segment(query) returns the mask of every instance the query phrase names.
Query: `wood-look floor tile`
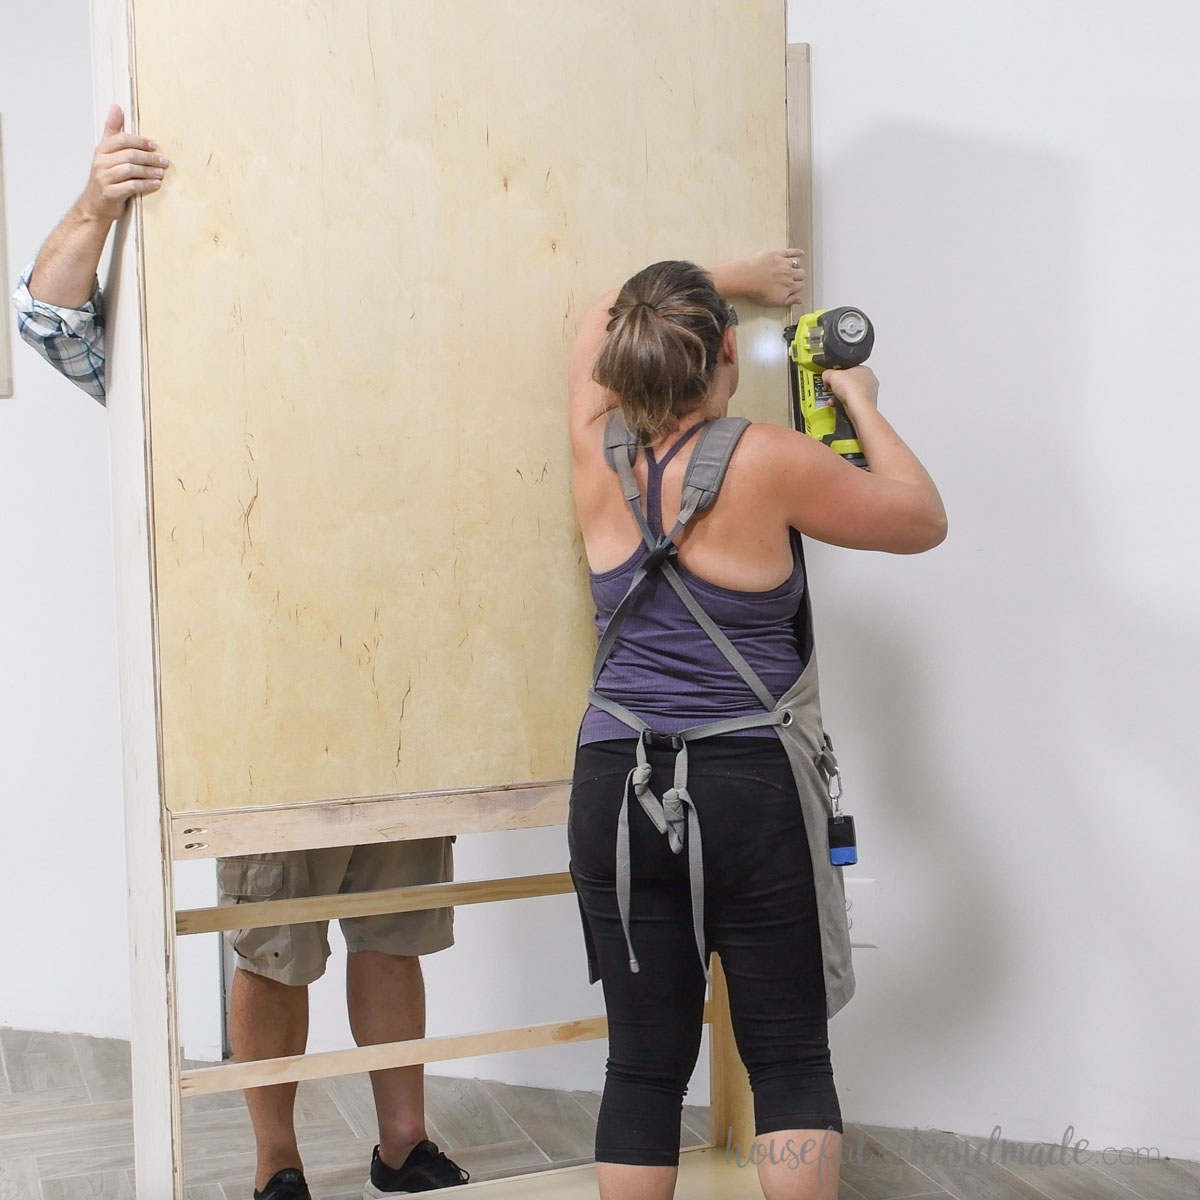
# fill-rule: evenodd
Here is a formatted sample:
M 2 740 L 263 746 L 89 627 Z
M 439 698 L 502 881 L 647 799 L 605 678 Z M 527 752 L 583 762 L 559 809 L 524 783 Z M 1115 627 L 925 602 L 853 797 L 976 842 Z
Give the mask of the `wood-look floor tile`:
M 12 1112 L 0 1117 L 0 1158 L 16 1153 L 38 1157 L 72 1151 L 86 1151 L 120 1145 L 132 1145 L 132 1107 L 129 1101 L 30 1111 Z M 63 1174 L 85 1174 L 100 1167 L 84 1167 Z
M 594 1120 L 598 1118 L 599 1110 L 602 1097 L 601 1093 L 589 1091 L 572 1091 L 570 1094 Z
M 319 1134 L 321 1140 L 327 1140 L 331 1130 L 353 1137 L 354 1133 L 341 1112 L 332 1100 L 321 1081 L 303 1081 L 298 1089 L 295 1110 L 295 1128 L 301 1141 Z M 185 1111 L 183 1125 L 185 1140 L 191 1137 L 201 1143 L 212 1142 L 223 1137 L 235 1139 L 253 1134 L 248 1110 L 244 1103 L 225 1107 Z M 228 1143 L 220 1147 L 219 1152 L 227 1152 L 230 1147 Z
M 191 1132 L 207 1140 L 227 1133 L 235 1137 L 252 1129 L 243 1092 L 235 1092 L 183 1098 L 184 1140 Z M 295 1111 L 297 1133 L 303 1137 L 306 1130 L 347 1124 L 346 1119 L 327 1092 L 324 1081 L 303 1081 L 298 1088 Z
M 81 1085 L 75 1087 L 32 1092 L 0 1093 L 0 1118 L 13 1113 L 42 1111 L 46 1110 L 86 1106 L 91 1103 L 91 1097 L 86 1087 Z M 76 1119 L 81 1120 L 85 1119 L 83 1113 L 79 1113 Z
M 17 1157 L 7 1158 L 0 1156 L 0 1197 L 4 1200 L 43 1200 L 43 1194 L 35 1161 L 30 1157 Z
M 187 1190 L 204 1187 L 220 1186 L 227 1196 L 247 1200 L 252 1196 L 254 1177 L 257 1164 L 255 1152 L 252 1145 L 229 1154 L 216 1155 L 201 1163 L 194 1163 L 185 1167 L 184 1180 Z
M 360 1196 L 368 1173 L 374 1142 L 344 1137 L 330 1142 L 317 1145 L 303 1142 L 300 1147 L 306 1179 L 312 1182 L 330 1178 L 356 1180 Z M 231 1200 L 248 1200 L 252 1193 L 256 1159 L 252 1143 L 229 1154 L 219 1155 L 185 1170 L 184 1179 L 188 1189 L 219 1184 Z
M 134 1200 L 134 1190 L 127 1173 L 123 1171 L 100 1172 L 42 1181 L 43 1200 Z
M 70 1039 L 86 1085 L 94 1102 L 126 1100 L 131 1098 L 130 1043 L 123 1040 L 95 1038 L 82 1035 L 72 1035 Z
M 252 1151 L 254 1145 L 253 1130 L 247 1110 L 229 1109 L 190 1114 L 184 1121 L 183 1150 L 185 1177 L 189 1183 L 222 1182 L 223 1176 L 214 1173 L 206 1166 L 212 1159 L 243 1148 Z M 296 1131 L 302 1154 L 313 1148 L 353 1139 L 353 1133 L 343 1117 L 333 1109 L 336 1115 L 333 1120 L 321 1121 L 304 1118 L 297 1112 Z
M 0 1043 L 3 1047 L 8 1081 L 13 1093 L 76 1087 L 86 1084 L 69 1035 L 22 1031 L 5 1029 L 0 1031 Z
M 190 1186 L 220 1183 L 230 1195 L 239 1195 L 251 1183 L 256 1164 L 253 1136 L 249 1134 L 242 1138 L 231 1137 L 222 1144 L 221 1139 L 213 1137 L 209 1140 L 210 1150 L 207 1155 L 199 1153 L 200 1144 L 193 1141 L 194 1150 L 190 1153 L 185 1142 L 185 1183 Z M 308 1127 L 298 1131 L 298 1140 L 306 1175 L 315 1170 L 344 1166 L 354 1167 L 364 1173 L 369 1167 L 374 1142 L 355 1138 L 343 1120 L 336 1125 Z
M 840 1179 L 866 1200 L 897 1200 L 901 1197 L 945 1196 L 949 1189 L 909 1161 L 901 1137 L 902 1131 L 879 1129 L 882 1140 L 872 1135 L 872 1127 L 861 1127 L 845 1121 L 840 1154 L 841 1160 Z
M 1200 1162 L 1178 1159 L 1167 1159 L 1186 1173 L 1200 1180 Z
M 238 1091 L 234 1092 L 211 1093 L 197 1096 L 187 1096 L 182 1098 L 182 1110 L 186 1116 L 187 1113 L 246 1108 L 244 1093 Z
M 329 1095 L 357 1137 L 364 1139 L 377 1139 L 378 1125 L 373 1093 L 368 1075 L 349 1075 L 322 1081 Z
M 552 1165 L 543 1153 L 527 1138 L 522 1137 L 489 1145 L 462 1146 L 451 1157 L 462 1167 L 470 1173 L 472 1182 L 517 1175 Z
M 349 1131 L 350 1127 L 331 1095 L 324 1080 L 300 1081 L 297 1092 L 295 1112 L 297 1131 L 302 1132 L 307 1125 L 334 1125 L 343 1123 Z
M 884 1141 L 898 1141 L 903 1155 L 940 1186 L 963 1200 L 1134 1200 L 1128 1191 L 1097 1173 L 1094 1167 L 1086 1163 L 1057 1166 L 1039 1166 L 1030 1160 L 1036 1144 L 1010 1144 L 1007 1156 L 999 1145 L 988 1152 L 988 1138 L 960 1137 L 945 1131 L 919 1130 L 914 1137 L 913 1131 L 881 1130 L 866 1125 L 867 1131 Z M 1020 1163 L 1017 1156 L 1024 1152 L 1027 1162 Z M 1173 1196 L 1167 1195 L 1156 1200 L 1178 1200 Z
M 239 1190 L 232 1193 L 227 1193 L 220 1184 L 207 1184 L 195 1186 L 184 1186 L 184 1200 L 230 1200 L 231 1196 L 239 1200 L 249 1200 L 252 1195 L 252 1184 L 249 1190 Z M 125 1173 L 131 1190 L 130 1196 L 137 1195 L 134 1186 L 134 1174 L 132 1170 Z M 361 1188 L 359 1194 L 356 1200 L 361 1200 Z M 322 1200 L 315 1196 L 313 1200 Z
M 244 1109 L 219 1109 L 187 1114 L 183 1123 L 182 1143 L 185 1177 L 190 1180 L 192 1168 L 198 1163 L 213 1157 L 227 1154 L 232 1150 L 254 1147 L 253 1130 L 248 1110 Z
M 1096 1158 L 1092 1164 L 1102 1177 L 1111 1183 L 1113 1196 L 1128 1195 L 1116 1189 L 1121 1188 L 1144 1200 L 1196 1200 L 1200 1195 L 1200 1181 L 1193 1172 L 1186 1170 L 1174 1161 L 1143 1158 L 1139 1161 L 1124 1163 L 1105 1163 Z
M 373 1144 L 378 1141 L 378 1121 L 372 1087 L 368 1075 L 349 1075 L 320 1081 L 331 1099 L 356 1136 L 370 1140 Z M 428 1138 L 438 1144 L 442 1150 L 449 1152 L 449 1143 L 427 1109 L 425 1115 L 426 1133 Z
M 528 1140 L 513 1120 L 491 1096 L 480 1081 L 440 1076 L 427 1076 L 425 1083 L 425 1106 L 428 1117 L 437 1126 L 444 1138 L 443 1151 L 452 1146 L 456 1151 L 468 1146 L 507 1144 L 512 1141 Z
M 307 1154 L 305 1176 L 315 1200 L 325 1200 L 329 1197 L 350 1193 L 358 1200 L 362 1200 L 364 1186 L 369 1176 L 371 1156 L 375 1141 L 366 1139 L 354 1142 L 352 1153 L 345 1154 L 341 1146 L 336 1161 L 323 1159 L 314 1154 Z
M 1121 1184 L 1098 1173 L 1095 1165 L 1082 1154 L 1077 1162 L 1073 1156 L 1062 1162 L 1062 1145 L 1036 1142 L 990 1145 L 987 1138 L 971 1136 L 962 1139 L 985 1161 L 988 1157 L 1024 1183 L 1034 1195 L 1047 1197 L 1051 1200 L 1136 1200 Z M 1200 1196 L 1200 1187 L 1193 1193 L 1181 1193 L 1187 1196 Z M 973 1159 L 972 1164 L 965 1169 L 974 1171 Z
M 550 1161 L 586 1159 L 594 1154 L 596 1121 L 570 1094 L 547 1089 L 521 1086 L 486 1080 L 485 1088 Z
M 708 1145 L 712 1143 L 711 1122 L 711 1108 L 684 1104 L 682 1112 L 682 1125 L 684 1130 L 690 1131 L 692 1139 L 685 1138 L 680 1142 L 683 1148 L 695 1145 Z
M 40 1177 L 43 1182 L 89 1174 L 128 1171 L 132 1168 L 134 1159 L 132 1137 L 128 1142 L 109 1145 L 38 1154 L 36 1161 Z

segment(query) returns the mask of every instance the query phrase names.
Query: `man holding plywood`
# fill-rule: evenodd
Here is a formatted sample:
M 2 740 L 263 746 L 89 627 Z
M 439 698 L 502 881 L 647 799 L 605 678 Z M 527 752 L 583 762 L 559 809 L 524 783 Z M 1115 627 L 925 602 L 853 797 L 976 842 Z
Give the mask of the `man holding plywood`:
M 34 263 L 24 273 L 13 296 L 21 336 L 50 363 L 102 404 L 106 397 L 103 298 L 95 276 L 108 234 L 131 197 L 158 191 L 170 163 L 153 141 L 124 131 L 123 113 L 115 105 L 109 112 L 84 193 L 46 241 Z M 307 1040 L 308 1006 L 307 985 L 322 975 L 330 952 L 326 921 L 236 932 L 229 936 L 238 956 L 230 1016 L 230 1035 L 236 1059 L 253 1060 L 302 1054 Z M 351 1028 L 360 1046 L 424 1036 L 424 995 L 420 957 L 453 944 L 452 909 L 442 909 L 347 919 L 341 925 L 348 946 L 347 991 Z M 431 838 L 405 842 L 279 853 L 217 860 L 222 904 L 383 889 L 452 879 L 452 838 Z M 421 1065 L 371 1073 L 381 1137 L 371 1164 L 366 1196 L 383 1197 L 441 1189 L 465 1182 L 468 1175 L 426 1138 Z M 254 1088 L 245 1093 L 257 1141 L 256 1200 L 308 1200 L 294 1125 L 295 1083 Z

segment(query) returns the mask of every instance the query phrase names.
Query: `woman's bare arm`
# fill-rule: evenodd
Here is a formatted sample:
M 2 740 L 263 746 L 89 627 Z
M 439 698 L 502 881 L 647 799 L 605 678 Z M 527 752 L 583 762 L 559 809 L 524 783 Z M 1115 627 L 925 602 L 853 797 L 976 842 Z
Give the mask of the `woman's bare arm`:
M 791 526 L 819 540 L 844 547 L 914 554 L 936 547 L 947 535 L 947 518 L 940 495 L 927 471 L 877 408 L 878 380 L 868 367 L 845 370 L 824 372 L 823 379 L 844 405 L 856 429 L 870 468 L 868 472 L 851 465 L 829 448 L 801 433 L 767 426 L 756 426 L 765 442 L 773 478 L 784 500 L 786 518 Z

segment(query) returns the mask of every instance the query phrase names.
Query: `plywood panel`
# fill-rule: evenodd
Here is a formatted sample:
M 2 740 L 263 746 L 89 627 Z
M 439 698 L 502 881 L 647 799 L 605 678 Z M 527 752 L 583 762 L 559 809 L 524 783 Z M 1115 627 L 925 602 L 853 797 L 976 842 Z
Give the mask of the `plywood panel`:
M 570 510 L 563 385 L 567 350 L 583 306 L 598 292 L 659 257 L 717 260 L 784 241 L 788 221 L 783 0 L 703 6 L 684 1 L 312 0 L 135 0 L 140 121 L 168 150 L 174 163 L 158 203 L 145 209 L 144 256 L 164 776 L 167 806 L 182 811 L 545 781 L 567 776 L 593 639 L 580 544 Z M 784 419 L 786 388 L 777 321 L 744 322 L 742 411 Z

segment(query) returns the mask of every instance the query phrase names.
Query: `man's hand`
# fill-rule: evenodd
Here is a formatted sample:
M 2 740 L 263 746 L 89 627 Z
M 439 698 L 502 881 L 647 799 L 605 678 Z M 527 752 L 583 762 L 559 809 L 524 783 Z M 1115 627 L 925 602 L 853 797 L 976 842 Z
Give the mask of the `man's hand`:
M 80 308 L 92 297 L 97 268 L 109 230 L 122 213 L 130 197 L 152 193 L 160 188 L 168 162 L 152 140 L 125 133 L 122 108 L 113 105 L 109 110 L 102 139 L 96 149 L 86 190 L 50 235 L 37 257 L 29 284 L 31 298 L 59 307 Z
M 120 106 L 112 105 L 109 110 L 102 138 L 96 149 L 87 186 L 77 205 L 82 216 L 107 225 L 119 218 L 127 202 L 132 196 L 151 193 L 161 187 L 162 180 L 169 163 L 152 140 L 124 132 L 124 115 Z

